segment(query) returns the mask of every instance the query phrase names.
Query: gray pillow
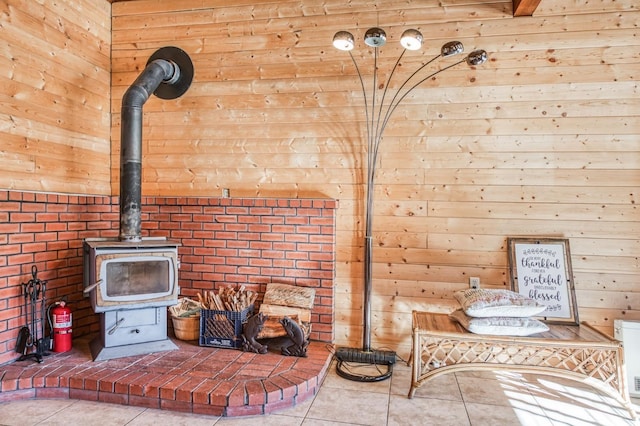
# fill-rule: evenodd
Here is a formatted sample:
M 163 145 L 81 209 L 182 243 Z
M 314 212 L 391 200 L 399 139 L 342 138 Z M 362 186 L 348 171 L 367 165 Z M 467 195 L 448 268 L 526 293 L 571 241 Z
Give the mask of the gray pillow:
M 450 318 L 454 319 L 470 332 L 476 334 L 519 336 L 527 336 L 548 331 L 549 327 L 537 319 L 525 317 L 496 317 L 476 318 L 468 316 L 460 309 L 449 314 Z
M 543 312 L 547 308 L 536 301 L 509 290 L 495 289 L 468 289 L 455 292 L 454 296 L 459 303 L 466 314 L 473 317 L 524 317 L 535 316 Z

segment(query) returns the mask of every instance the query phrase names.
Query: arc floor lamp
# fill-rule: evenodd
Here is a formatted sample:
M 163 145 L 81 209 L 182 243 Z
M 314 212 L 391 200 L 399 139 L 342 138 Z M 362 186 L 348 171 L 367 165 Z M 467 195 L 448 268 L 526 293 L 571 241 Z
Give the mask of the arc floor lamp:
M 351 51 L 355 46 L 355 39 L 349 31 L 339 31 L 333 37 L 333 47 L 349 53 L 358 75 L 364 97 L 367 141 L 367 167 L 365 213 L 364 264 L 363 333 L 363 350 L 355 348 L 338 348 L 336 353 L 337 361 L 337 374 L 350 380 L 370 382 L 384 380 L 391 377 L 396 355 L 393 351 L 371 350 L 371 301 L 372 279 L 372 239 L 373 199 L 378 151 L 385 129 L 398 105 L 419 85 L 440 73 L 466 62 L 470 66 L 482 65 L 488 58 L 485 50 L 475 50 L 462 59 L 431 72 L 426 70 L 429 65 L 439 58 L 446 58 L 464 53 L 463 43 L 456 41 L 447 42 L 442 47 L 439 54 L 417 68 L 392 94 L 388 93 L 391 81 L 406 51 L 418 50 L 422 47 L 423 37 L 419 30 L 409 29 L 403 32 L 400 42 L 404 49 L 395 63 L 384 85 L 379 87 L 378 78 L 378 49 L 386 44 L 386 32 L 380 28 L 375 27 L 367 30 L 364 36 L 364 43 L 374 49 L 374 65 L 371 91 L 367 91 L 361 71 Z M 387 365 L 387 370 L 377 375 L 366 375 L 353 373 L 345 364 L 349 362 L 382 365 Z M 387 100 L 389 94 L 391 99 Z

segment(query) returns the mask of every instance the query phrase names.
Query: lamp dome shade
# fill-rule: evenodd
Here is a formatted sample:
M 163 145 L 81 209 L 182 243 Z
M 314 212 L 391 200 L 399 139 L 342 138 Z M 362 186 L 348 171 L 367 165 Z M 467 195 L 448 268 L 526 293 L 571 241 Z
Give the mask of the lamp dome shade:
M 338 49 L 344 51 L 349 51 L 353 49 L 355 44 L 353 35 L 349 32 L 345 31 L 339 31 L 334 35 L 333 40 L 333 46 Z
M 364 38 L 365 44 L 371 47 L 375 48 L 384 46 L 386 43 L 386 35 L 385 31 L 379 28 L 375 27 L 369 29 L 365 34 Z
M 473 66 L 480 65 L 486 62 L 488 58 L 487 52 L 484 50 L 475 50 L 468 55 L 466 60 L 469 65 Z
M 417 50 L 421 48 L 423 41 L 423 37 L 421 33 L 417 30 L 413 29 L 409 29 L 404 31 L 401 37 L 400 43 L 405 49 L 410 50 Z
M 464 47 L 462 43 L 458 41 L 452 41 L 444 44 L 441 49 L 441 53 L 442 57 L 447 57 L 459 54 L 463 52 L 464 51 Z

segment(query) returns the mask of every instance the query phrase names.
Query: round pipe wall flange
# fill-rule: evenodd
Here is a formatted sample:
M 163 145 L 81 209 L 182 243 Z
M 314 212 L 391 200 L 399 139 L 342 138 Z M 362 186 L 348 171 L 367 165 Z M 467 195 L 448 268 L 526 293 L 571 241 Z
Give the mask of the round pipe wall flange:
M 161 99 L 174 99 L 179 97 L 187 91 L 191 84 L 194 74 L 194 69 L 193 64 L 188 54 L 181 49 L 173 46 L 169 46 L 158 49 L 147 61 L 147 65 L 156 60 L 164 60 L 174 64 L 174 74 L 171 78 L 160 83 L 154 94 Z

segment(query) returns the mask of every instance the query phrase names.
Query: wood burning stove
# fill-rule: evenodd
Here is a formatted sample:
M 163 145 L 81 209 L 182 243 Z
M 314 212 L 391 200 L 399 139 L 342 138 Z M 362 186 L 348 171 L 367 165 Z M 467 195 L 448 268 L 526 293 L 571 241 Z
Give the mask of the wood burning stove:
M 84 293 L 91 298 L 93 310 L 101 315 L 101 335 L 90 344 L 94 361 L 178 348 L 167 337 L 167 306 L 177 303 L 178 292 L 178 267 L 177 244 L 161 239 L 141 238 L 142 107 L 152 93 L 163 99 L 174 99 L 185 93 L 193 80 L 193 65 L 188 55 L 178 47 L 164 47 L 155 52 L 149 59 L 145 68 L 123 96 L 121 112 L 120 199 L 120 231 L 118 240 L 85 240 L 84 245 Z
M 136 243 L 107 239 L 86 239 L 83 244 L 84 292 L 90 298 L 94 312 L 101 314 L 101 335 L 90 344 L 94 360 L 101 360 L 164 350 L 176 349 L 175 345 L 167 338 L 167 306 L 176 304 L 179 292 L 178 277 L 179 264 L 177 250 L 179 244 L 165 239 L 143 239 Z

